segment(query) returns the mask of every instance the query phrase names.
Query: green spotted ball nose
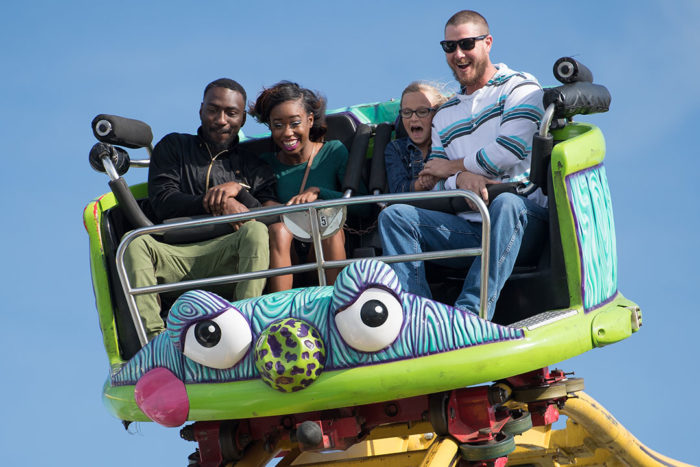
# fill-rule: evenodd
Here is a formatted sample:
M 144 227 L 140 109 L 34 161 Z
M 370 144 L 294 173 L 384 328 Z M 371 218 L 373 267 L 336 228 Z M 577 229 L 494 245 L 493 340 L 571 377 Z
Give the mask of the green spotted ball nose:
M 271 323 L 260 335 L 255 344 L 255 365 L 263 381 L 275 389 L 282 392 L 293 392 L 301 390 L 307 387 L 320 376 L 325 365 L 326 353 L 324 344 L 318 331 L 311 325 L 303 320 L 292 318 L 285 318 Z

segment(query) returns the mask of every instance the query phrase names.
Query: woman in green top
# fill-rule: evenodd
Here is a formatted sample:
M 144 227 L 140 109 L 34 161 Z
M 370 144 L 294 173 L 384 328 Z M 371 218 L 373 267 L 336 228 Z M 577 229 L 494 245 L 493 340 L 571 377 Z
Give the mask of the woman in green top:
M 344 145 L 338 141 L 323 142 L 327 130 L 325 122 L 325 100 L 309 90 L 294 83 L 283 81 L 268 89 L 264 89 L 249 110 L 250 114 L 270 128 L 272 140 L 279 149 L 276 153 L 265 153 L 260 156 L 273 167 L 277 180 L 278 199 L 287 205 L 306 203 L 321 199 L 341 198 L 341 185 L 345 174 L 348 152 Z M 294 262 L 298 262 L 296 249 L 292 249 L 293 237 L 281 222 L 270 226 L 270 268 L 290 266 L 294 255 Z M 346 258 L 344 233 L 341 228 L 336 234 L 322 241 L 323 253 L 326 260 L 341 260 Z M 288 275 L 269 278 L 268 286 L 271 292 L 290 289 L 293 283 L 293 276 Z M 326 270 L 327 284 L 333 284 L 340 270 Z M 315 255 L 312 249 L 308 254 Z

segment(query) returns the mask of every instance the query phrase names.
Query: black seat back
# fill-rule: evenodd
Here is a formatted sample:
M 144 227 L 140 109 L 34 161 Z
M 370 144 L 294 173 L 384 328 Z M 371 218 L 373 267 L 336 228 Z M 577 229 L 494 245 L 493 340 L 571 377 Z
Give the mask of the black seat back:
M 518 258 L 513 272 L 502 289 L 497 302 L 493 321 L 500 324 L 510 324 L 549 310 L 563 309 L 569 307 L 570 303 L 565 265 L 559 227 L 556 203 L 553 195 L 548 197 L 549 221 L 548 235 L 539 246 L 539 258 L 534 261 L 520 261 L 528 258 Z M 548 164 L 547 169 L 547 184 L 549 193 L 553 193 L 551 169 Z M 527 250 L 529 246 L 523 245 L 520 251 Z
M 391 140 L 394 125 L 387 123 L 382 123 L 377 126 L 375 133 L 368 188 L 370 194 L 384 193 L 388 192 L 388 183 L 386 174 L 385 157 L 385 150 L 387 145 Z
M 130 359 L 141 347 L 116 268 L 116 251 L 123 235 L 134 228 L 121 206 L 118 205 L 104 212 L 102 219 L 101 232 L 106 260 L 109 288 L 112 299 L 112 307 L 114 311 L 115 322 L 121 355 L 124 360 Z M 141 199 L 136 201 L 145 213 L 150 214 L 150 207 L 147 199 Z
M 327 140 L 340 140 L 350 152 L 352 146 L 353 140 L 358 127 L 358 123 L 352 115 L 348 113 L 330 114 L 326 116 L 327 132 L 325 138 Z

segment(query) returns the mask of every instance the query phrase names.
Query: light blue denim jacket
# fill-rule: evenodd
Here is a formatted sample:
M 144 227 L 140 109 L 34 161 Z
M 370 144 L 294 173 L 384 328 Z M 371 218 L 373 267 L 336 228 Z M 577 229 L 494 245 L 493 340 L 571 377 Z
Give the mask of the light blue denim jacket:
M 392 193 L 413 191 L 413 183 L 417 178 L 425 163 L 423 155 L 418 147 L 411 141 L 409 137 L 405 137 L 390 142 L 386 147 L 385 152 L 385 164 L 389 190 Z

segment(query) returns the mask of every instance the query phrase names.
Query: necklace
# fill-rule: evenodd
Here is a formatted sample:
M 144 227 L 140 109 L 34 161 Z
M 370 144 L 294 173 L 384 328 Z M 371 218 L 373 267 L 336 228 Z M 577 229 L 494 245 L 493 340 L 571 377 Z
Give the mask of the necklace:
M 220 155 L 227 151 L 227 148 L 213 156 L 209 146 L 206 142 L 204 143 L 211 160 L 207 170 L 205 184 L 205 192 L 209 190 L 210 177 L 211 171 L 215 161 Z

